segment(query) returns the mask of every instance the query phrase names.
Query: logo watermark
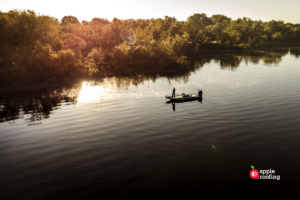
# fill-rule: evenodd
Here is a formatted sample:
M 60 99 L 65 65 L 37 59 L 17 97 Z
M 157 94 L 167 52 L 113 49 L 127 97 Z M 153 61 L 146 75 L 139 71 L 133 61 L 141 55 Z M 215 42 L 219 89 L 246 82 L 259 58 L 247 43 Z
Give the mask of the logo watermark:
M 280 179 L 280 175 L 275 175 L 275 170 L 270 169 L 268 170 L 259 170 L 258 172 L 258 170 L 253 167 L 255 166 L 251 166 L 252 169 L 249 174 L 252 179 L 272 179 L 277 180 L 279 181 Z

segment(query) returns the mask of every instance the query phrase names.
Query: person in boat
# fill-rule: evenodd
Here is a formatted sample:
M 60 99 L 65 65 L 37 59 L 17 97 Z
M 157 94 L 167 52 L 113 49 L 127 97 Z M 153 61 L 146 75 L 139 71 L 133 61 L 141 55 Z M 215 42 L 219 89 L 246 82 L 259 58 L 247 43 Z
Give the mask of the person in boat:
M 175 86 L 173 89 L 172 97 L 175 97 Z
M 201 89 L 200 91 L 198 88 L 198 96 L 201 97 L 203 93 Z

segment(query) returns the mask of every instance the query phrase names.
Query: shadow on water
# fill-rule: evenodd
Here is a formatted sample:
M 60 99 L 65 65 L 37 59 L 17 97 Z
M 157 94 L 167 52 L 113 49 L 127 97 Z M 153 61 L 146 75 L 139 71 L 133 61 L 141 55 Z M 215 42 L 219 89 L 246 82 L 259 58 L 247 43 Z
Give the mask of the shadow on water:
M 131 85 L 137 86 L 146 82 L 154 82 L 158 79 L 165 79 L 171 84 L 175 82 L 187 83 L 191 74 L 205 65 L 205 64 L 213 62 L 219 64 L 221 70 L 226 70 L 235 71 L 243 61 L 245 63 L 259 64 L 261 62 L 266 65 L 273 65 L 277 66 L 288 53 L 298 58 L 300 54 L 300 49 L 296 48 L 288 49 L 284 48 L 282 49 L 275 49 L 267 51 L 222 52 L 202 52 L 198 57 L 193 60 L 191 68 L 187 71 L 163 71 L 158 74 L 152 73 L 145 73 L 141 75 L 136 75 L 124 77 L 118 77 L 95 80 L 89 82 L 91 86 L 102 85 L 104 81 L 108 84 L 116 86 L 118 88 L 127 88 Z M 82 83 L 78 83 L 67 88 L 45 89 L 30 91 L 18 91 L 0 92 L 0 123 L 4 122 L 13 121 L 19 119 L 23 119 L 28 123 L 40 122 L 41 120 L 49 118 L 53 110 L 59 109 L 63 105 L 76 104 L 79 92 L 80 92 Z M 175 112 L 175 103 L 172 103 L 172 108 Z M 200 102 L 202 103 L 202 98 Z

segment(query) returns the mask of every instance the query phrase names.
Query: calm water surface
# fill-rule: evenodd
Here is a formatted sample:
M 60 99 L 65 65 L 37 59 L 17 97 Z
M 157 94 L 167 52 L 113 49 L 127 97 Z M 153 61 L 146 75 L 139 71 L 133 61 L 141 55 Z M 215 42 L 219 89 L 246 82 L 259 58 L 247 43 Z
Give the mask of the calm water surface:
M 169 78 L 159 78 L 155 80 L 109 79 L 97 82 L 84 82 L 73 88 L 51 91 L 38 97 L 11 94 L 7 95 L 2 94 L 0 111 L 1 115 L 0 134 L 0 199 L 99 199 L 131 197 L 141 199 L 162 197 L 166 199 L 177 197 L 203 197 L 206 193 L 212 197 L 225 194 L 236 195 L 242 192 L 245 197 L 251 194 L 277 197 L 290 194 L 299 189 L 300 143 L 300 60 L 287 53 L 274 62 L 261 58 L 249 62 L 244 58 L 237 57 L 239 61 L 238 67 L 230 64 L 224 67 L 224 61 L 216 59 L 210 61 L 188 76 Z M 198 89 L 202 89 L 204 93 L 202 102 L 197 101 L 172 104 L 166 104 L 165 95 L 170 95 L 174 86 L 177 94 L 185 93 L 196 94 Z M 252 164 L 257 169 L 274 169 L 276 175 L 280 175 L 280 180 L 252 180 L 249 176 Z

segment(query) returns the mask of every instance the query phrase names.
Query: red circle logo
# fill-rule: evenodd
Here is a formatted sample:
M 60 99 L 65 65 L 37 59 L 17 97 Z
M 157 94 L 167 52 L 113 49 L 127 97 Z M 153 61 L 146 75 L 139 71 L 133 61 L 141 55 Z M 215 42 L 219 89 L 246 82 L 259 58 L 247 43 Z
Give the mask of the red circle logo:
M 250 177 L 253 179 L 259 179 L 259 174 L 258 170 L 254 169 L 253 168 L 250 172 Z

